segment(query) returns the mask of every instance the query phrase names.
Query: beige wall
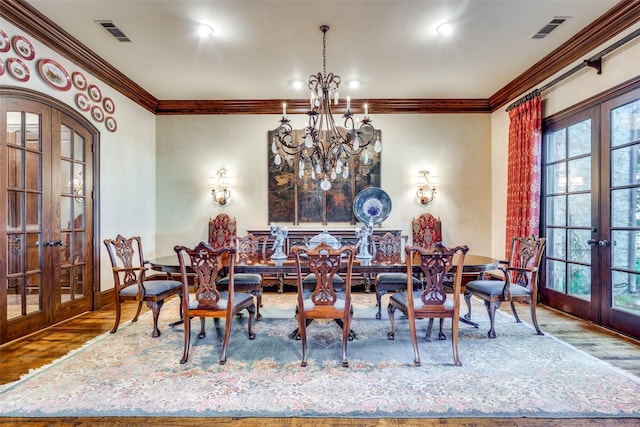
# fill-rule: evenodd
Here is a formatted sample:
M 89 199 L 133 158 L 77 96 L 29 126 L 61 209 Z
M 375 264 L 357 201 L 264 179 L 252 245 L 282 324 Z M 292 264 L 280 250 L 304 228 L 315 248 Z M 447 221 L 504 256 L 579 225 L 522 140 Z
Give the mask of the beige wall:
M 229 115 L 213 116 L 196 115 L 192 116 L 158 116 L 157 124 L 157 254 L 171 254 L 175 244 L 193 245 L 206 238 L 208 219 L 220 212 L 225 212 L 237 219 L 240 233 L 249 228 L 268 226 L 267 198 L 267 132 L 277 126 L 279 117 L 263 115 Z M 444 242 L 451 245 L 468 244 L 474 253 L 490 253 L 491 205 L 490 115 L 486 114 L 452 115 L 377 115 L 372 111 L 373 124 L 382 131 L 382 188 L 389 193 L 393 206 L 389 218 L 383 223 L 383 227 L 403 229 L 409 236 L 411 219 L 426 210 L 442 218 Z M 439 176 L 441 186 L 436 200 L 425 208 L 415 197 L 417 171 L 425 168 Z M 220 206 L 212 201 L 208 188 L 208 179 L 222 166 L 230 172 L 232 198 L 226 206 Z M 305 116 L 295 117 L 291 119 L 301 127 Z M 349 224 L 336 224 L 343 227 L 354 228 Z
M 621 83 L 638 77 L 640 72 L 640 38 L 636 38 L 619 49 L 604 57 L 602 67 L 602 74 L 598 75 L 593 68 L 586 67 L 543 93 L 543 118 L 568 108 Z M 492 234 L 491 238 L 493 255 L 499 258 L 504 257 L 506 217 L 507 154 L 509 119 L 504 107 L 492 114 L 491 120 L 492 204 Z M 639 23 L 584 57 L 585 60 L 598 53 L 629 33 L 640 28 Z M 578 61 L 536 87 L 538 88 L 582 62 Z

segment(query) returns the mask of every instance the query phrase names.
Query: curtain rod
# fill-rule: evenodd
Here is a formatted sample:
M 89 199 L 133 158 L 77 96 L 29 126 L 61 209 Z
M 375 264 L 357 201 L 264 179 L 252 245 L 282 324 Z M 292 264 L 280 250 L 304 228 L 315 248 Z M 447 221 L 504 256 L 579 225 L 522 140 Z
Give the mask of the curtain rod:
M 520 98 L 508 106 L 506 109 L 507 113 L 514 108 L 536 97 L 541 95 L 541 93 L 586 67 L 592 67 L 596 69 L 597 74 L 601 74 L 601 67 L 602 57 L 622 46 L 640 35 L 640 29 L 637 29 L 623 38 L 604 49 L 595 55 L 579 64 L 538 89 L 536 89 Z

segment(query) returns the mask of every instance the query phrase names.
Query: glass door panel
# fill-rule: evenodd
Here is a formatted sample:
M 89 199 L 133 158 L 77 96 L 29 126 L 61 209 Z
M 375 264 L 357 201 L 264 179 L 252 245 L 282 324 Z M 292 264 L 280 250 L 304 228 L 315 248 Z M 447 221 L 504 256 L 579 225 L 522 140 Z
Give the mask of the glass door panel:
M 609 133 L 610 137 L 610 186 L 609 190 L 610 202 L 610 247 L 603 244 L 602 250 L 609 251 L 610 262 L 611 286 L 604 305 L 605 317 L 612 323 L 623 322 L 640 324 L 640 100 L 636 99 L 611 108 Z
M 41 172 L 43 157 L 41 139 L 41 115 L 12 111 L 6 113 L 6 134 L 7 164 L 2 166 L 7 172 L 7 189 L 6 193 L 7 219 L 6 229 L 7 239 L 7 290 L 7 319 L 14 319 L 44 311 L 42 293 L 42 257 L 40 244 L 42 237 L 42 176 Z
M 546 235 L 549 240 L 547 252 L 548 288 L 567 295 L 574 295 L 586 300 L 590 298 L 590 278 L 591 250 L 587 243 L 591 234 L 591 164 L 592 160 L 590 150 L 592 119 L 588 118 L 573 125 L 547 133 L 545 140 L 546 159 L 544 172 L 546 185 L 545 202 L 546 213 L 545 217 Z

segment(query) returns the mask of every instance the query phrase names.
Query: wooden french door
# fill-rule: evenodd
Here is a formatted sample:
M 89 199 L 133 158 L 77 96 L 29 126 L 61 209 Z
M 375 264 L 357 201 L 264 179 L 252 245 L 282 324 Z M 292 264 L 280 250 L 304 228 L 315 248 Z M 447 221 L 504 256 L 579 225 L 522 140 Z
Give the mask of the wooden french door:
M 640 88 L 615 96 L 577 112 L 549 122 L 545 127 L 543 173 L 544 181 L 543 212 L 543 233 L 548 239 L 544 277 L 541 289 L 542 300 L 546 304 L 634 337 L 640 338 Z
M 0 304 L 2 308 L 0 320 L 0 342 L 6 342 L 36 331 L 91 309 L 93 305 L 93 216 L 92 190 L 93 186 L 93 160 L 92 151 L 95 135 L 91 128 L 72 112 L 56 108 L 56 104 L 1 94 L 0 99 L 0 166 L 3 172 L 0 178 L 0 226 L 2 231 L 0 238 L 4 262 L 0 269 Z

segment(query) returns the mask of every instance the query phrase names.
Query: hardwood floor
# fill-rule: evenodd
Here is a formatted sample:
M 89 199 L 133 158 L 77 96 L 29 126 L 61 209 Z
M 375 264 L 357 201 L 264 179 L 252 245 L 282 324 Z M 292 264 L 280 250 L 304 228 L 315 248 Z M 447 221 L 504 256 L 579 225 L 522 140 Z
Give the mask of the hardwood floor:
M 0 426 L 27 426 L 31 427 L 58 426 L 156 426 L 164 425 L 197 427 L 210 425 L 225 426 L 283 426 L 287 427 L 310 426 L 316 427 L 329 425 L 350 427 L 371 426 L 475 426 L 479 427 L 498 426 L 545 426 L 558 425 L 560 420 L 515 418 L 511 419 L 482 418 L 468 419 L 392 419 L 266 418 L 200 418 L 110 417 L 88 418 L 69 417 L 65 418 L 0 418 Z M 87 341 L 110 330 L 113 324 L 114 306 L 108 306 L 98 311 L 89 312 L 18 340 L 0 346 L 0 385 L 14 381 L 30 370 L 47 364 L 63 356 L 71 350 L 81 347 Z M 543 306 L 538 306 L 538 320 L 542 330 L 596 357 L 606 361 L 640 378 L 640 342 Z M 640 426 L 640 419 L 563 419 L 561 425 L 570 427 L 621 426 Z M 124 304 L 122 321 L 130 320 L 135 311 L 135 304 Z M 528 307 L 517 307 L 524 321 L 528 319 Z M 487 315 L 483 312 L 474 315 Z

